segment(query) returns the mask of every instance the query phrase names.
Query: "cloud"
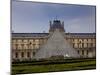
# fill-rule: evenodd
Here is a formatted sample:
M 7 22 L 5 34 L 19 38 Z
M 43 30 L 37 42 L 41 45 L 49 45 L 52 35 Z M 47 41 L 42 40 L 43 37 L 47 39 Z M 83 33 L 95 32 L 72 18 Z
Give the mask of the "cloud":
M 54 20 L 54 19 L 57 15 L 59 20 L 60 18 L 60 20 L 65 22 L 65 26 L 66 32 L 94 32 L 95 30 L 95 7 L 93 6 L 84 6 L 74 5 L 66 4 L 68 5 L 63 4 L 59 4 L 43 3 L 27 2 L 13 1 L 12 4 L 12 30 L 14 30 L 16 32 L 41 32 L 45 30 L 47 32 L 48 32 L 49 24 L 49 20 Z
M 87 17 L 79 17 L 81 18 L 77 17 L 79 18 L 75 18 L 71 20 L 69 20 L 67 21 L 65 26 L 66 30 L 66 32 L 73 32 L 77 33 L 82 32 L 80 33 L 84 32 L 87 33 L 91 32 L 95 32 L 95 17 L 91 16 L 93 17 L 89 16 Z

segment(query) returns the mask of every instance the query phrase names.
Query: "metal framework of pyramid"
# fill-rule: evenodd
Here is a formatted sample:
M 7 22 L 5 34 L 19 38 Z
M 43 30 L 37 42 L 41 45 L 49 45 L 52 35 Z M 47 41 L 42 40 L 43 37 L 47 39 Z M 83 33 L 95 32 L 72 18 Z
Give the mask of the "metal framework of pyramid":
M 60 32 L 57 28 L 50 36 L 47 41 L 46 44 L 42 45 L 40 49 L 36 52 L 35 57 L 35 59 L 48 58 L 52 57 L 53 56 L 58 56 L 62 55 L 63 56 L 75 58 L 79 57 L 79 55 L 75 49 L 70 45 L 68 41 L 67 42 L 64 36 L 64 33 Z

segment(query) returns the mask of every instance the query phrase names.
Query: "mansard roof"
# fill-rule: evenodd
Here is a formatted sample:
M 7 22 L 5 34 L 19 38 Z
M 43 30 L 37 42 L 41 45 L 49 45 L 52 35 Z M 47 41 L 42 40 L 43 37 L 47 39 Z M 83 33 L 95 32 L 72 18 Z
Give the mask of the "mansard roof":
M 12 33 L 12 37 L 41 37 L 48 36 L 50 34 L 48 33 Z M 96 35 L 96 33 L 66 33 L 65 32 L 66 36 L 77 37 L 81 37 L 79 38 L 84 37 L 95 37 Z
M 96 33 L 66 33 L 66 36 L 70 36 L 70 38 L 91 38 L 94 37 L 92 38 L 96 37 Z
M 67 33 L 65 34 L 76 35 L 96 35 L 96 33 Z
M 12 33 L 12 37 L 41 37 L 48 36 L 50 34 L 48 33 Z

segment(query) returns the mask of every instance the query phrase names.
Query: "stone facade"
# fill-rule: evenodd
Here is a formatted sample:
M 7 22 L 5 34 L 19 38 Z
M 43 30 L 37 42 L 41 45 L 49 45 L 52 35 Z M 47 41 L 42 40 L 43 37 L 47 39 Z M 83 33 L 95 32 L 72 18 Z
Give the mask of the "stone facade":
M 36 53 L 41 47 L 43 45 L 46 43 L 49 37 L 49 34 L 55 30 L 53 29 L 59 29 L 64 32 L 65 32 L 64 27 L 64 22 L 62 22 L 62 28 L 60 29 L 61 26 L 58 25 L 57 27 L 53 28 L 53 26 L 54 26 L 56 25 L 53 23 L 54 25 L 53 25 L 50 24 L 50 28 L 49 33 L 12 33 L 12 46 L 11 44 L 12 50 L 12 59 L 15 60 L 17 59 L 22 60 L 29 60 L 34 59 L 34 57 Z M 83 57 L 86 58 L 96 57 L 96 33 L 65 33 L 66 41 L 66 42 L 68 41 L 72 47 L 76 49 L 78 54 L 83 58 Z M 61 22 L 59 20 L 59 23 L 58 24 Z M 51 27 L 52 26 L 52 29 Z

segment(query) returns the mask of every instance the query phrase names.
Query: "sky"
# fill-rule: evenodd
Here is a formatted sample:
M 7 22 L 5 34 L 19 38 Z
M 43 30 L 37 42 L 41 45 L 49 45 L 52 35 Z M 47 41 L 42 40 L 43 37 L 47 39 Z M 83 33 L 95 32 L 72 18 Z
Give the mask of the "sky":
M 17 1 L 13 0 L 12 3 L 11 9 L 12 9 L 11 13 L 12 17 L 12 31 L 15 33 L 43 33 L 45 31 L 47 34 L 49 30 L 49 21 L 52 21 L 57 17 L 58 20 L 64 21 L 64 27 L 67 34 L 67 32 L 74 33 L 94 33 L 95 31 L 95 14 L 96 14 L 95 12 L 96 8 L 95 6 L 85 5 L 79 5 L 67 4 L 63 4 L 47 3 L 30 2 L 22 1 Z

